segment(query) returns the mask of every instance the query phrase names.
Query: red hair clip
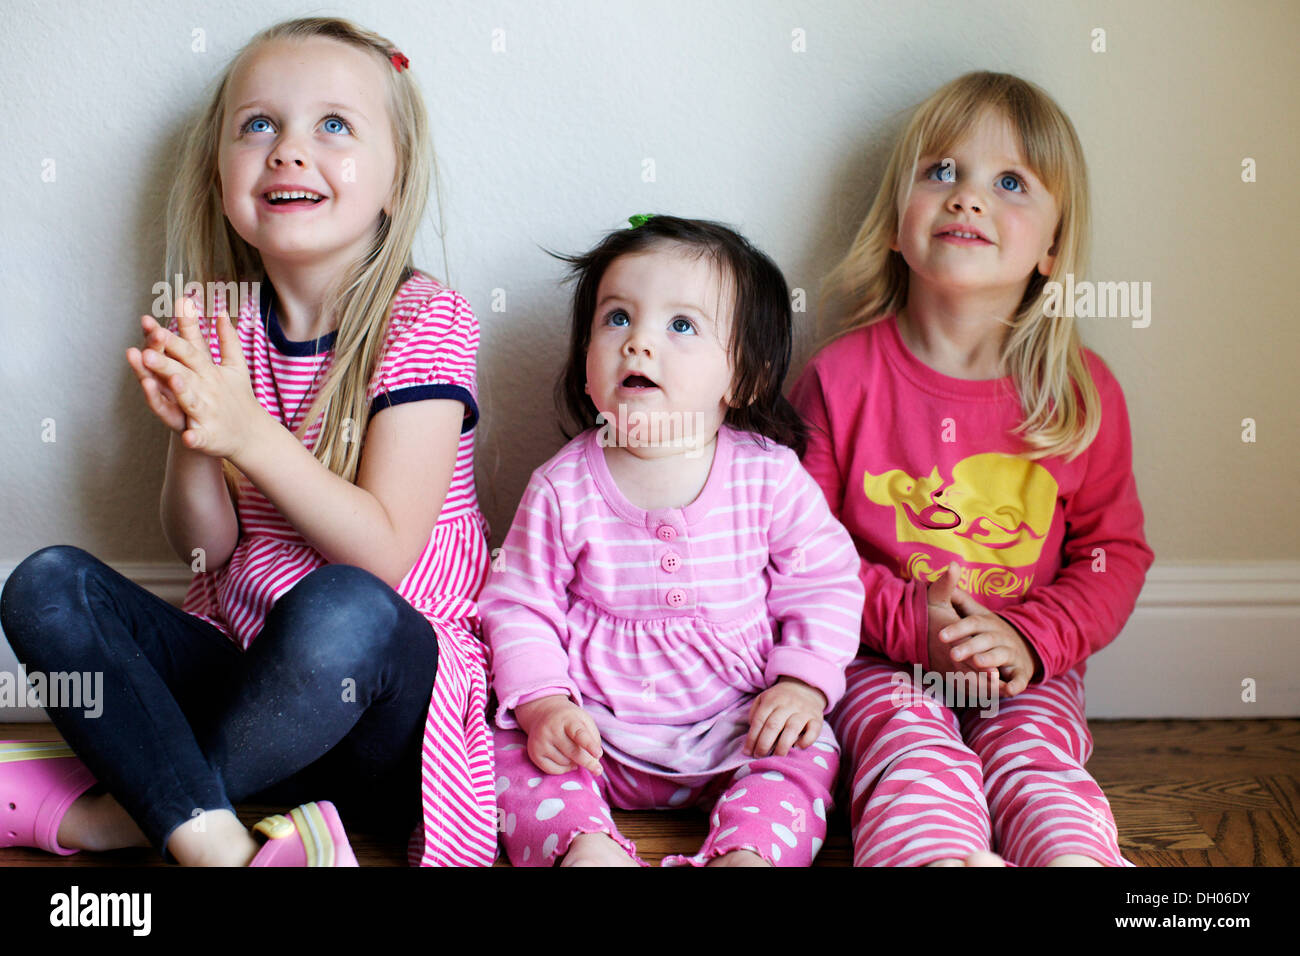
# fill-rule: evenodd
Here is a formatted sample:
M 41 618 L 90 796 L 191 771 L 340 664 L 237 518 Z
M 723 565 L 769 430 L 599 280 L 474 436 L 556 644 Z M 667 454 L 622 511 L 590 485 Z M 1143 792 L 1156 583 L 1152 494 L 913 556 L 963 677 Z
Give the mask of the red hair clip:
M 389 57 L 390 61 L 399 73 L 405 69 L 409 68 L 409 59 L 399 51 L 395 50 L 391 52 Z

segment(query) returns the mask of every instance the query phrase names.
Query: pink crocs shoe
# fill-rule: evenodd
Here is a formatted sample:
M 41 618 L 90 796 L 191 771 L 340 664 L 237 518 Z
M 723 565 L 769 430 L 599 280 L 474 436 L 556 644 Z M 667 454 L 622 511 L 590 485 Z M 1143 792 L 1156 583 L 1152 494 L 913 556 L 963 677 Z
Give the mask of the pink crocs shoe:
M 263 819 L 252 828 L 267 837 L 267 841 L 248 865 L 256 867 L 359 867 L 335 807 L 328 800 L 305 804 L 292 810 L 288 816 L 276 815 Z
M 34 847 L 63 856 L 75 854 L 78 850 L 65 848 L 56 843 L 59 825 L 71 804 L 96 782 L 89 770 L 63 741 L 0 741 L 0 848 L 17 846 Z

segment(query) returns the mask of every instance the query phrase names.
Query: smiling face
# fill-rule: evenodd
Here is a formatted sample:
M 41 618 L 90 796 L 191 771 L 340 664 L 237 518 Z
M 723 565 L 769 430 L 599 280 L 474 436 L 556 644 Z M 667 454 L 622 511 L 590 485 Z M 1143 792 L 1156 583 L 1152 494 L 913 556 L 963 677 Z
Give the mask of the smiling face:
M 344 268 L 362 256 L 374 235 L 381 211 L 390 211 L 397 164 L 382 62 L 360 50 L 335 40 L 315 37 L 300 41 L 272 41 L 251 52 L 231 77 L 221 131 L 218 163 L 224 212 L 238 234 L 261 253 L 264 262 Z
M 900 197 L 900 225 L 892 248 L 901 252 L 911 271 L 913 282 L 928 283 L 947 292 L 1004 291 L 1018 302 L 1034 270 L 1049 274 L 1054 256 L 1051 250 L 1060 213 L 1057 201 L 1029 169 L 1010 123 L 1001 116 L 986 113 L 959 142 L 942 155 L 922 155 L 912 181 Z
M 664 423 L 683 421 L 688 433 L 675 436 L 698 448 L 712 440 L 726 415 L 734 373 L 728 347 L 734 289 L 709 257 L 668 245 L 644 253 L 621 256 L 608 265 L 599 285 L 586 362 L 588 392 L 597 409 L 617 425 L 620 441 L 626 442 L 630 413 L 640 413 L 642 423 L 652 415 Z M 658 454 L 654 449 L 632 449 L 635 455 Z

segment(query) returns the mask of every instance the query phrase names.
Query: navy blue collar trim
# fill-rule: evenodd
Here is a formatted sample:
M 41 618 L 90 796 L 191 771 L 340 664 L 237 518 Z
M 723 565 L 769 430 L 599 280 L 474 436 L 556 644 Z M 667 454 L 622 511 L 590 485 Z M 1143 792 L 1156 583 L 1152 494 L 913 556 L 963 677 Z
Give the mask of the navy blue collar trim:
M 261 280 L 260 312 L 264 319 L 269 339 L 276 349 L 285 355 L 302 356 L 309 356 L 321 354 L 332 348 L 337 337 L 337 328 L 315 340 L 301 341 L 288 340 L 281 327 L 275 306 L 277 301 L 273 288 L 268 278 L 264 274 Z M 403 274 L 400 284 L 405 284 L 415 273 L 408 267 Z
M 317 339 L 305 341 L 294 341 L 287 338 L 282 330 L 275 305 L 277 300 L 272 285 L 264 275 L 262 280 L 260 309 L 266 323 L 267 334 L 274 347 L 282 354 L 294 356 L 311 356 L 324 353 L 333 347 L 337 334 L 337 330 L 333 330 Z

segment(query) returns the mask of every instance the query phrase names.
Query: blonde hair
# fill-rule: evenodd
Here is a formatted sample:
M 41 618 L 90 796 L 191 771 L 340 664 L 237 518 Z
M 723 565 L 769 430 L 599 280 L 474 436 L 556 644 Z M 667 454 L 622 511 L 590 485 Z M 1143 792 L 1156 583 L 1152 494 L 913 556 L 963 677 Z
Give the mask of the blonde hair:
M 1046 92 L 1030 82 L 1008 74 L 974 71 L 952 80 L 919 105 L 892 150 L 876 197 L 846 256 L 826 277 L 823 299 L 842 322 L 840 334 L 878 322 L 907 304 L 909 268 L 902 255 L 890 248 L 898 231 L 900 191 L 914 181 L 917 163 L 923 155 L 943 155 L 988 113 L 1005 117 L 1018 135 L 1027 164 L 1057 200 L 1060 210 L 1051 276 L 1033 272 L 1002 345 L 1000 360 L 1014 381 L 1024 417 L 1016 429 L 1028 447 L 1025 456 L 1032 459 L 1056 455 L 1078 456 L 1092 441 L 1100 426 L 1100 402 L 1072 317 L 1048 317 L 1041 292 L 1048 281 L 1063 283 L 1068 272 L 1081 279 L 1087 262 L 1090 222 L 1086 163 L 1073 124 Z
M 262 274 L 261 256 L 230 225 L 223 212 L 218 166 L 218 150 L 231 80 L 240 63 L 260 46 L 277 41 L 301 41 L 317 37 L 339 41 L 369 54 L 384 66 L 396 157 L 391 216 L 380 213 L 380 223 L 365 254 L 331 286 L 324 300 L 324 313 L 338 316 L 334 353 L 327 375 L 295 434 L 301 441 L 316 419 L 324 415 L 326 422 L 312 450 L 317 459 L 342 478 L 354 483 L 368 418 L 367 389 L 388 334 L 390 305 L 412 266 L 412 245 L 426 207 L 431 171 L 437 172 L 423 97 L 409 70 L 397 71 L 388 60 L 395 47 L 382 36 L 337 18 L 306 18 L 278 23 L 255 35 L 227 65 L 207 102 L 189 126 L 180 151 L 179 169 L 168 200 L 165 277 L 182 274 L 189 283 L 256 281 Z M 226 460 L 222 469 L 233 496 L 237 487 L 238 471 Z

